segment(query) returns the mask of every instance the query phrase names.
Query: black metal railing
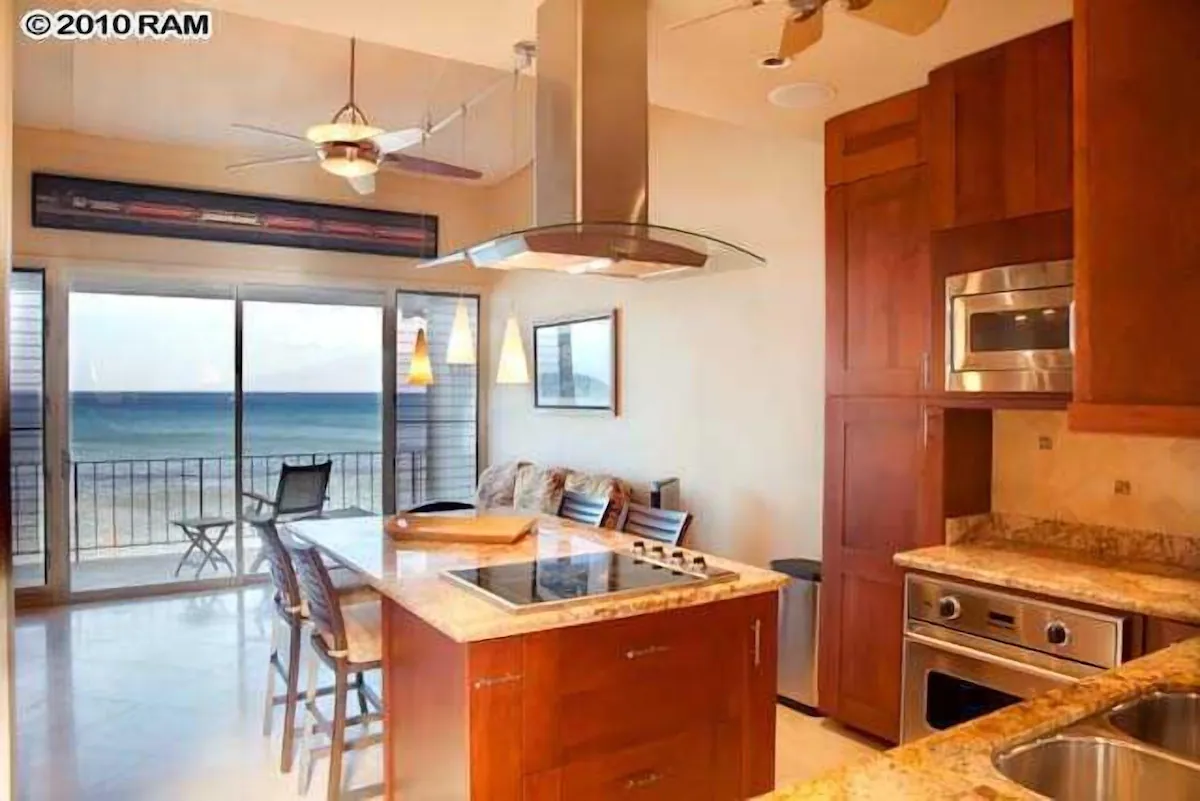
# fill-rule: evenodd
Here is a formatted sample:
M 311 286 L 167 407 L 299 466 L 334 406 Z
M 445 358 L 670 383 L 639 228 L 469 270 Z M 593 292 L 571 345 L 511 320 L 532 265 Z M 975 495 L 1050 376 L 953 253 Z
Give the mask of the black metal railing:
M 71 467 L 71 548 L 75 558 L 92 551 L 184 543 L 187 537 L 170 521 L 188 517 L 219 516 L 235 517 L 239 507 L 234 478 L 238 460 L 231 456 L 75 461 Z M 382 512 L 382 453 L 359 451 L 321 453 L 254 455 L 242 459 L 243 489 L 274 497 L 282 463 L 311 464 L 328 460 L 332 462 L 327 508 L 355 507 L 374 513 Z M 402 507 L 423 500 L 428 487 L 425 450 L 407 450 L 396 455 L 397 504 Z

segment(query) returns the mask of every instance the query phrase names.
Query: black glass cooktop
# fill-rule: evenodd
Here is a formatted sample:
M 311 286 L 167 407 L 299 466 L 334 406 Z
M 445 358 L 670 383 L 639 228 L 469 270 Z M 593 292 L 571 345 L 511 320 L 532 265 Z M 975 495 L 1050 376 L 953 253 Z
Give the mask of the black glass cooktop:
M 682 586 L 697 586 L 737 576 L 731 572 L 712 568 L 702 571 L 687 572 L 625 553 L 612 551 L 575 555 L 524 562 L 445 571 L 447 578 L 478 592 L 508 608 L 521 611 L 621 594 L 638 594 L 655 589 Z

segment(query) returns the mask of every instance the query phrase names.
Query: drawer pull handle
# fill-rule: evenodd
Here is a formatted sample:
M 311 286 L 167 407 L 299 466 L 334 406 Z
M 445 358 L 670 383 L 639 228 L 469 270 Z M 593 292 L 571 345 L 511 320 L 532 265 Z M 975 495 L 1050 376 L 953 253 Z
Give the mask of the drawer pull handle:
M 506 674 L 500 676 L 480 678 L 473 683 L 473 687 L 477 690 L 490 688 L 490 687 L 518 682 L 523 678 L 518 674 Z
M 670 650 L 669 646 L 661 645 L 656 645 L 643 648 L 629 650 L 625 653 L 625 657 L 630 660 L 634 660 L 640 658 L 657 654 L 664 653 Z
M 660 781 L 664 775 L 654 771 L 650 771 L 645 773 L 633 776 L 627 779 L 625 783 L 625 790 L 628 792 L 648 787 Z

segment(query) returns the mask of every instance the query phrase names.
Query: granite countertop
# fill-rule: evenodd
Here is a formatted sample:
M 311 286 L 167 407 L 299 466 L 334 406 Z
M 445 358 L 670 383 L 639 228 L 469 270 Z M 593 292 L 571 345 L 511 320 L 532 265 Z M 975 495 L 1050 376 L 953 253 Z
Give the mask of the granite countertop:
M 876 801 L 911 799 L 925 801 L 976 799 L 1038 799 L 1043 798 L 1004 778 L 992 765 L 992 756 L 996 751 L 1034 739 L 1142 694 L 1158 689 L 1190 689 L 1200 686 L 1200 637 L 1130 662 L 1121 667 L 1062 688 L 1056 689 L 1030 700 L 819 777 L 763 796 L 774 801 L 806 801 L 810 799 L 857 799 Z
M 788 578 L 778 573 L 704 554 L 710 565 L 738 572 L 738 579 L 700 587 L 655 590 L 639 596 L 596 600 L 553 609 L 515 613 L 504 610 L 439 576 L 444 570 L 599 552 L 617 547 L 628 548 L 640 538 L 582 525 L 547 515 L 538 520 L 535 532 L 513 545 L 482 545 L 393 540 L 383 529 L 384 517 L 372 517 L 303 521 L 286 524 L 287 532 L 320 548 L 334 560 L 362 574 L 377 591 L 458 642 L 487 640 L 697 605 L 778 590 Z
M 964 544 L 936 546 L 898 553 L 894 563 L 908 569 L 923 571 L 1120 610 L 1191 623 L 1200 623 L 1200 572 L 1151 563 L 1126 562 L 1055 548 L 1044 548 L 1011 542 L 978 541 Z

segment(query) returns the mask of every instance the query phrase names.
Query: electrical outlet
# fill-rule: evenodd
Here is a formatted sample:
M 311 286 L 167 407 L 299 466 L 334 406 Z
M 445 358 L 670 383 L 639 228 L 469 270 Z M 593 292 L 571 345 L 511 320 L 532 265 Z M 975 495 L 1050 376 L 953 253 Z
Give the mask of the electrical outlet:
M 1114 494 L 1128 496 L 1132 494 L 1132 489 L 1131 484 L 1128 480 L 1118 479 L 1114 483 Z
M 1049 436 L 1038 436 L 1038 446 L 1039 450 L 1047 451 L 1052 450 L 1054 445 L 1053 438 Z

